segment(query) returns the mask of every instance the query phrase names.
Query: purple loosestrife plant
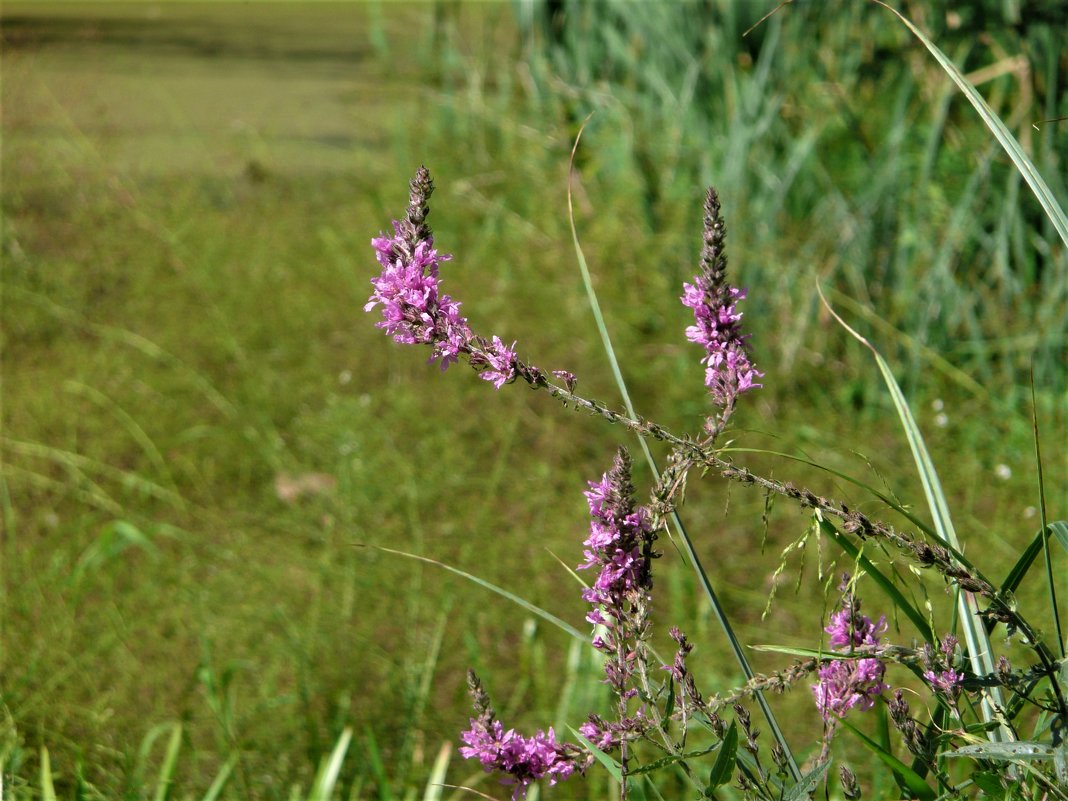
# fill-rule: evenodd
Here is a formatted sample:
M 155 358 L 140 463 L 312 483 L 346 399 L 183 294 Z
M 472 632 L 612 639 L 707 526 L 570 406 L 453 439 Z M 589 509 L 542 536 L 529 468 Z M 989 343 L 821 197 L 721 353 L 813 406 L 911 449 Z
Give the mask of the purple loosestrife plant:
M 706 366 L 705 381 L 713 400 L 721 410 L 720 421 L 712 424 L 719 432 L 733 411 L 738 395 L 761 385 L 756 381 L 764 375 L 750 361 L 746 341 L 750 336 L 741 334 L 742 313 L 737 311 L 737 303 L 745 299 L 747 291 L 729 285 L 726 280 L 727 257 L 724 248 L 726 229 L 720 214 L 720 203 L 716 191 L 711 188 L 707 192 L 704 207 L 704 241 L 700 259 L 701 270 L 692 283 L 683 283 L 684 293 L 681 302 L 694 311 L 695 324 L 686 329 L 686 337 L 706 350 L 701 362 Z
M 863 711 L 871 709 L 879 695 L 890 687 L 883 682 L 886 667 L 878 657 L 882 635 L 887 629 L 885 614 L 876 622 L 860 612 L 860 600 L 855 598 L 850 588 L 850 576 L 844 575 L 840 587 L 844 594 L 841 608 L 832 614 L 830 624 L 824 629 L 830 636 L 830 646 L 843 653 L 852 654 L 856 648 L 876 655 L 859 658 L 832 660 L 818 670 L 818 683 L 812 687 L 817 707 L 826 722 L 833 727 L 835 719 L 843 718 L 850 709 L 856 707 Z
M 756 474 L 726 458 L 713 444 L 727 426 L 739 396 L 758 386 L 762 374 L 751 361 L 737 306 L 746 293 L 726 282 L 725 229 L 714 189 L 706 194 L 701 272 L 684 287 L 683 303 L 695 313 L 686 337 L 704 347 L 705 383 L 719 412 L 706 421 L 703 439 L 678 435 L 651 421 L 576 394 L 577 377 L 568 371 L 547 372 L 518 358 L 514 343 L 474 335 L 457 302 L 439 290 L 439 265 L 451 258 L 437 253 L 426 219 L 432 182 L 423 167 L 412 181 L 408 213 L 393 224 L 393 234 L 372 240 L 381 269 L 366 309 L 382 308 L 378 326 L 400 343 L 428 345 L 443 368 L 463 358 L 497 388 L 519 380 L 565 403 L 671 447 L 666 468 L 654 487 L 648 507 L 635 503 L 628 454 L 621 448 L 611 468 L 585 492 L 591 519 L 581 568 L 597 574 L 582 594 L 593 629 L 592 645 L 604 655 L 604 681 L 617 701 L 613 720 L 591 713 L 578 730 L 598 750 L 618 756 L 621 801 L 628 797 L 627 776 L 638 770 L 642 740 L 657 749 L 658 761 L 640 768 L 678 766 L 699 795 L 710 796 L 716 788 L 689 764 L 718 747 L 716 782 L 728 783 L 733 773 L 744 795 L 765 800 L 809 796 L 828 769 L 832 736 L 851 709 L 870 710 L 889 687 L 885 680 L 888 663 L 904 663 L 923 679 L 939 709 L 949 708 L 961 722 L 961 736 L 944 728 L 945 717 L 923 724 L 914 719 L 900 689 L 884 703 L 905 747 L 916 756 L 946 798 L 960 792 L 941 757 L 969 740 L 977 703 L 994 684 L 1012 691 L 1015 705 L 1002 711 L 1012 718 L 1027 706 L 1051 717 L 1052 746 L 1040 741 L 1028 754 L 1043 754 L 1060 745 L 1068 708 L 1061 685 L 1061 663 L 1012 598 L 954 548 L 873 519 L 846 504 L 783 481 Z M 674 626 L 670 634 L 678 647 L 672 663 L 650 673 L 651 567 L 655 534 L 681 502 L 688 471 L 694 467 L 786 499 L 819 515 L 822 530 L 900 554 L 914 570 L 934 570 L 949 585 L 978 599 L 987 626 L 1002 624 L 1034 657 L 1032 664 L 1014 669 L 1002 654 L 990 675 L 966 677 L 961 666 L 970 664 L 953 635 L 919 649 L 883 644 L 888 621 L 863 614 L 847 577 L 841 586 L 842 600 L 826 627 L 832 658 L 808 658 L 772 675 L 749 674 L 745 684 L 726 694 L 703 697 L 686 662 L 693 647 Z M 469 679 L 476 713 L 462 736 L 461 754 L 504 776 L 517 800 L 539 778 L 555 783 L 586 769 L 594 758 L 587 750 L 557 740 L 552 728 L 527 737 L 499 722 L 474 674 Z M 812 693 L 824 726 L 824 744 L 809 775 L 802 777 L 762 695 L 766 691 L 785 691 L 815 672 Z M 765 768 L 749 712 L 738 702 L 753 698 L 762 703 L 773 733 L 773 770 Z M 1068 778 L 1034 762 L 1027 773 L 1035 788 L 1068 801 Z M 923 614 L 900 595 L 894 598 L 902 612 L 930 636 Z M 689 731 L 707 732 L 714 742 L 698 751 L 686 750 Z M 858 779 L 845 770 L 842 779 L 847 798 L 860 797 Z M 735 721 L 729 728 L 717 713 L 732 707 Z
M 476 714 L 470 721 L 470 728 L 460 735 L 465 745 L 460 748 L 461 755 L 467 759 L 477 758 L 486 771 L 503 774 L 502 783 L 514 786 L 512 797 L 514 801 L 524 797 L 530 785 L 539 779 L 548 778 L 550 785 L 565 780 L 577 770 L 584 770 L 590 759 L 576 746 L 558 743 L 552 728 L 545 732 L 540 730 L 530 737 L 524 737 L 512 729 L 505 731 L 501 722 L 497 718 L 487 695 L 474 671 L 468 671 L 468 684 Z
M 433 183 L 425 167 L 421 167 L 410 183 L 410 200 L 406 217 L 393 222 L 394 235 L 374 238 L 372 244 L 382 269 L 380 275 L 371 280 L 374 290 L 364 308 L 365 312 L 381 306 L 383 320 L 375 324 L 401 344 L 429 344 L 432 349 L 431 361 L 440 359 L 442 371 L 465 354 L 473 367 L 480 369 L 482 378 L 494 384 L 497 389 L 515 377 L 515 343 L 506 347 L 496 334 L 490 340 L 474 335 L 460 311 L 460 304 L 439 291 L 439 264 L 452 258 L 435 251 L 432 233 L 426 222 L 429 199 L 433 191 Z

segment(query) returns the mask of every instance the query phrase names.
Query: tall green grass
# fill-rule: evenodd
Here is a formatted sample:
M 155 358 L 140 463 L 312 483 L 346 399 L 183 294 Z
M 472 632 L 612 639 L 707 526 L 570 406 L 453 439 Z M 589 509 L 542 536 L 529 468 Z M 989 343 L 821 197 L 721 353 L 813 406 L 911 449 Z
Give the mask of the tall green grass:
M 508 587 L 522 574 L 527 599 L 581 626 L 557 560 L 574 561 L 581 481 L 597 472 L 614 436 L 576 419 L 555 419 L 522 395 L 499 399 L 491 417 L 469 415 L 485 388 L 442 379 L 409 354 L 389 350 L 361 313 L 372 263 L 366 241 L 396 214 L 396 188 L 425 160 L 443 186 L 432 220 L 442 248 L 459 254 L 446 279 L 481 325 L 516 337 L 544 363 L 580 372 L 584 389 L 607 398 L 614 393 L 574 269 L 563 199 L 574 123 L 595 107 L 577 194 L 578 223 L 637 408 L 684 428 L 704 411 L 690 391 L 700 372 L 678 335 L 686 320 L 674 299 L 693 264 L 698 188 L 710 180 L 725 190 L 733 264 L 754 290 L 749 311 L 762 364 L 781 364 L 778 385 L 744 422 L 752 428 L 792 432 L 790 442 L 753 432 L 746 444 L 809 454 L 847 472 L 868 469 L 890 495 L 911 479 L 882 391 L 814 302 L 814 279 L 888 316 L 870 325 L 913 367 L 902 383 L 927 393 L 917 413 L 932 450 L 959 454 L 945 491 L 959 502 L 958 528 L 983 532 L 995 557 L 1006 558 L 1039 527 L 1008 503 L 1027 483 L 1030 428 L 1008 414 L 989 426 L 975 422 L 1003 396 L 1018 397 L 1017 381 L 1036 342 L 1038 407 L 1053 437 L 1062 431 L 1054 334 L 1062 328 L 1064 250 L 1043 251 L 1028 200 L 994 149 L 973 162 L 987 135 L 920 55 L 896 61 L 908 42 L 851 6 L 839 17 L 788 8 L 744 41 L 746 5 L 724 5 L 700 50 L 686 23 L 616 15 L 618 63 L 586 26 L 588 80 L 518 26 L 508 6 L 277 7 L 251 22 L 241 8 L 161 6 L 159 21 L 139 7 L 5 5 L 2 278 L 3 726 L 0 744 L 5 788 L 19 797 L 104 798 L 306 797 L 332 775 L 334 797 L 433 797 L 435 782 L 495 787 L 442 750 L 466 720 L 462 667 L 501 677 L 508 717 L 564 722 L 606 700 L 586 688 L 596 670 L 555 631 L 435 570 L 352 546 L 360 542 L 424 554 Z M 724 573 L 723 596 L 742 612 L 735 622 L 745 642 L 762 642 L 760 616 L 781 545 L 796 534 L 794 522 L 769 509 L 766 556 L 751 524 L 763 501 L 696 491 L 687 510 L 708 524 L 696 547 Z M 664 575 L 664 605 L 696 638 L 714 642 L 716 627 L 689 573 Z M 1060 74 L 1041 31 L 1028 35 L 1043 108 L 1018 122 L 1057 116 Z M 780 591 L 769 620 L 797 631 L 816 598 Z M 329 473 L 336 485 L 283 502 L 277 479 Z M 1045 173 L 1063 149 L 1063 126 L 1033 133 L 1036 165 Z M 1017 77 L 1008 73 L 979 86 L 999 113 L 1019 97 Z M 735 667 L 707 652 L 698 668 L 720 687 L 739 682 Z M 675 59 L 696 70 L 692 90 L 668 77 Z M 992 48 L 972 54 L 975 69 L 1000 60 Z M 844 404 L 863 409 L 857 421 L 829 417 Z M 1013 56 L 1023 45 L 995 30 L 997 45 Z M 835 443 L 869 441 L 859 459 Z M 997 462 L 1012 466 L 1011 480 L 990 479 Z M 1063 465 L 1049 464 L 1048 483 L 1063 485 Z M 887 38 L 893 59 L 863 43 Z M 932 400 L 944 401 L 947 425 L 938 426 Z

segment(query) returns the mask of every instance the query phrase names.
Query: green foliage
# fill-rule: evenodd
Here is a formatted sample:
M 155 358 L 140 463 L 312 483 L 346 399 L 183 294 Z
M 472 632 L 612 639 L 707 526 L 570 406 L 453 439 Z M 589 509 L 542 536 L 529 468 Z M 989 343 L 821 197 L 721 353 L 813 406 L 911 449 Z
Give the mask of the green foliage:
M 578 119 L 597 109 L 578 160 L 577 223 L 636 408 L 686 430 L 704 413 L 696 357 L 682 340 L 679 282 L 693 271 L 699 190 L 712 181 L 724 192 L 733 264 L 753 292 L 748 316 L 762 364 L 776 373 L 739 437 L 810 456 L 814 467 L 754 453 L 752 462 L 818 486 L 862 471 L 882 495 L 847 490 L 878 510 L 916 492 L 875 373 L 818 310 L 812 286 L 819 279 L 840 309 L 851 299 L 895 366 L 935 460 L 951 455 L 943 489 L 973 559 L 988 568 L 1019 563 L 1007 582 L 1022 605 L 1047 596 L 1028 568 L 1057 527 L 1019 516 L 1034 501 L 1022 377 L 1035 357 L 1038 416 L 1051 443 L 1064 440 L 1065 252 L 974 114 L 879 8 L 795 4 L 743 38 L 758 15 L 753 4 L 708 2 L 654 15 L 647 4 L 586 6 L 552 48 L 502 6 L 267 6 L 252 21 L 243 7 L 3 4 L 2 378 L 0 507 L 3 517 L 0 765 L 6 798 L 458 798 L 444 783 L 501 789 L 449 750 L 469 713 L 458 677 L 469 662 L 499 682 L 509 717 L 566 724 L 605 704 L 594 657 L 533 619 L 516 635 L 523 612 L 447 575 L 355 544 L 390 547 L 455 565 L 580 629 L 576 589 L 548 551 L 573 564 L 581 527 L 581 482 L 596 474 L 616 435 L 579 417 L 552 416 L 522 392 L 489 397 L 479 381 L 443 380 L 418 357 L 389 346 L 361 312 L 372 264 L 367 239 L 399 212 L 411 168 L 425 160 L 442 186 L 432 219 L 442 249 L 457 253 L 446 280 L 479 325 L 517 338 L 545 364 L 574 370 L 593 394 L 613 393 L 566 242 L 566 157 Z M 1040 19 L 977 33 L 981 18 L 921 19 L 926 31 L 978 84 L 1063 205 L 1064 124 L 1034 122 L 1063 115 L 1064 77 L 1057 31 Z M 752 530 L 764 512 L 772 545 L 795 539 L 797 520 L 740 493 L 693 491 L 687 505 L 695 546 L 733 609 L 741 642 L 758 642 L 774 559 L 763 559 Z M 703 680 L 721 690 L 740 683 L 693 574 L 666 566 L 659 587 L 664 616 L 690 631 Z M 768 625 L 793 633 L 789 645 L 811 645 L 822 593 L 807 585 L 771 607 Z M 813 742 L 811 699 L 806 689 L 782 699 L 790 743 Z M 948 616 L 940 582 L 926 579 L 903 616 Z M 694 788 L 676 776 L 639 783 L 648 796 L 678 797 Z M 886 554 L 864 551 L 888 588 L 900 580 Z M 611 780 L 593 775 L 583 791 L 587 798 L 607 797 Z M 1049 487 L 1065 486 L 1063 459 L 1046 464 Z M 827 549 L 828 573 L 855 562 Z M 755 670 L 774 668 L 776 657 L 756 653 Z M 865 442 L 858 459 L 842 447 Z

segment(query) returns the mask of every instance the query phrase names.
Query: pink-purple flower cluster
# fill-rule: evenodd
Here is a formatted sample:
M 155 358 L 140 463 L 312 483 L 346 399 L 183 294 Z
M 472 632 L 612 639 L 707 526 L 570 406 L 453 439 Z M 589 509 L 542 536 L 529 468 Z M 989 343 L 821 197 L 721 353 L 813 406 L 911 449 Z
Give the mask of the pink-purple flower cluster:
M 874 656 L 830 661 L 818 670 L 818 683 L 812 687 L 817 707 L 826 721 L 830 722 L 832 718 L 842 718 L 854 706 L 866 711 L 874 707 L 875 699 L 889 687 L 883 682 L 885 667 L 879 658 Z M 830 624 L 824 630 L 829 634 L 831 647 L 848 654 L 857 648 L 877 649 L 887 626 L 885 615 L 875 622 L 860 612 L 860 603 L 847 591 L 842 608 L 831 615 Z
M 372 280 L 373 291 L 363 310 L 370 311 L 380 305 L 383 319 L 375 324 L 401 344 L 426 344 L 432 347 L 431 362 L 439 359 L 443 370 L 465 353 L 472 365 L 481 370 L 480 376 L 498 388 L 515 376 L 516 355 L 513 346 L 507 346 L 495 335 L 490 342 L 473 334 L 465 317 L 460 314 L 460 304 L 439 290 L 439 263 L 452 259 L 450 255 L 440 254 L 433 248 L 433 237 L 425 221 L 433 185 L 427 170 L 421 167 L 411 182 L 411 198 L 406 218 L 393 222 L 394 235 L 372 238 L 372 245 L 382 269 L 381 274 Z
M 701 257 L 701 270 L 692 283 L 684 283 L 683 304 L 694 310 L 695 324 L 686 329 L 687 338 L 703 347 L 706 353 L 701 362 L 706 366 L 705 382 L 716 404 L 726 410 L 730 410 L 739 394 L 762 385 L 756 382 L 763 374 L 751 363 L 746 343 L 748 336 L 741 333 L 741 315 L 735 305 L 746 297 L 746 290 L 728 285 L 725 278 L 726 258 L 723 247 L 725 227 L 720 216 L 720 204 L 715 190 L 710 188 L 705 200 L 704 241 Z
M 812 686 L 817 707 L 827 722 L 833 717 L 842 718 L 855 705 L 863 711 L 873 708 L 877 695 L 890 688 L 883 681 L 885 669 L 881 661 L 876 658 L 834 660 L 821 667 L 818 672 L 819 683 Z
M 631 619 L 637 606 L 643 603 L 649 586 L 649 563 L 652 539 L 649 512 L 643 507 L 634 505 L 630 476 L 630 460 L 625 450 L 621 448 L 610 471 L 604 474 L 599 482 L 589 482 L 590 489 L 585 493 L 591 517 L 590 535 L 585 541 L 585 560 L 577 569 L 598 568 L 599 574 L 593 585 L 583 591 L 583 599 L 593 607 L 586 617 L 587 621 L 602 628 L 593 638 L 594 647 L 617 658 L 607 660 L 605 667 L 608 682 L 621 694 L 631 695 L 636 691 L 623 689 L 631 674 L 634 653 L 625 643 L 635 634 Z
M 937 659 L 929 646 L 925 646 L 924 656 L 928 667 L 922 674 L 932 688 L 954 701 L 960 692 L 964 677 L 963 673 L 953 668 L 955 651 L 959 641 L 951 634 L 946 634 L 941 642 L 939 650 L 941 659 Z
M 553 728 L 546 732 L 539 730 L 531 737 L 524 737 L 512 729 L 506 731 L 499 720 L 480 681 L 473 671 L 468 671 L 468 685 L 476 715 L 470 719 L 470 728 L 460 734 L 465 745 L 460 748 L 461 755 L 466 759 L 477 758 L 487 772 L 497 771 L 504 774 L 502 781 L 508 785 L 514 785 L 513 800 L 523 798 L 530 784 L 547 776 L 551 785 L 568 778 L 576 770 L 583 771 L 588 760 L 577 746 L 557 742 Z
M 487 772 L 496 771 L 506 774 L 503 783 L 515 785 L 512 798 L 517 799 L 525 796 L 528 786 L 536 780 L 547 777 L 551 785 L 568 778 L 575 771 L 575 758 L 561 745 L 556 742 L 554 730 L 550 728 L 547 733 L 540 730 L 530 738 L 522 737 L 512 729 L 505 731 L 499 720 L 492 720 L 487 727 L 478 718 L 471 718 L 471 730 L 463 731 L 460 738 L 467 744 L 460 748 L 461 755 L 468 759 L 477 757 Z

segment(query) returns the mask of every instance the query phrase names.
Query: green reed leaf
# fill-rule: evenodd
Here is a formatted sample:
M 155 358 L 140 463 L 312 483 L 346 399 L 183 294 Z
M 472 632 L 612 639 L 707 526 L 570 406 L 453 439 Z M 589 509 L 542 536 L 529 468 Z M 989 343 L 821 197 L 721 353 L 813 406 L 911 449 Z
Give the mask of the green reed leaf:
M 913 33 L 935 58 L 943 69 L 970 102 L 1013 162 L 1019 172 L 1033 192 L 1064 243 L 1068 247 L 1068 219 L 1049 187 L 1021 146 L 999 117 L 949 58 L 918 28 L 902 14 L 881 0 L 872 0 L 894 14 Z

